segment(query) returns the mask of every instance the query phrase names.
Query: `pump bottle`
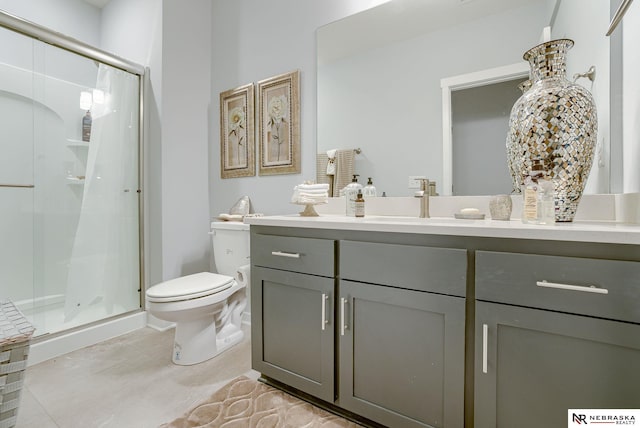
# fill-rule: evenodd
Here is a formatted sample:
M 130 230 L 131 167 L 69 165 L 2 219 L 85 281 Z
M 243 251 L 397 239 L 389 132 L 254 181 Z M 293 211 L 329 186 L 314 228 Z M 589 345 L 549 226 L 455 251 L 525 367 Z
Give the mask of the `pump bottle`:
M 357 195 L 363 191 L 363 185 L 359 184 L 357 180 L 358 174 L 354 174 L 351 183 L 345 187 L 346 211 L 346 216 L 355 216 L 356 213 L 355 210 Z
M 373 184 L 372 179 L 370 176 L 368 179 L 367 185 L 364 187 L 363 192 L 363 196 L 366 198 L 371 197 L 375 197 L 377 196 L 377 192 L 376 188 Z

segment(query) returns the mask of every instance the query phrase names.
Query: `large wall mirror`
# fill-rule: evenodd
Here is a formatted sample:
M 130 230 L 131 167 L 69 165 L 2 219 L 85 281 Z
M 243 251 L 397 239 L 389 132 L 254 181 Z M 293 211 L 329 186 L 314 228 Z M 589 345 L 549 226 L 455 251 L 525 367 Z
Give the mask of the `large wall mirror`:
M 622 30 L 606 38 L 612 8 L 617 6 L 618 0 L 596 0 L 395 0 L 351 16 L 318 29 L 318 121 L 317 152 L 323 153 L 331 149 L 362 148 L 355 161 L 356 173 L 365 178 L 372 177 L 380 193 L 384 191 L 388 196 L 409 196 L 415 191 L 408 186 L 408 176 L 424 176 L 437 181 L 439 194 L 484 194 L 507 193 L 511 191 L 504 151 L 510 108 L 496 109 L 504 124 L 504 130 L 488 134 L 472 130 L 470 144 L 475 144 L 477 151 L 453 149 L 453 174 L 478 183 L 481 189 L 456 191 L 456 187 L 442 189 L 443 176 L 449 167 L 443 163 L 443 121 L 442 82 L 460 76 L 524 63 L 522 56 L 525 51 L 541 42 L 545 34 L 552 38 L 572 38 L 576 44 L 567 56 L 567 78 L 571 81 L 576 73 L 584 73 L 593 65 L 596 70 L 596 79 L 578 78 L 577 82 L 591 91 L 596 101 L 599 121 L 598 145 L 586 193 L 620 192 L 622 179 L 621 83 L 617 77 L 621 72 Z M 484 90 L 462 96 L 452 96 L 452 102 L 473 103 L 467 106 L 466 121 L 474 121 L 474 115 L 468 113 L 469 108 L 484 108 L 478 97 L 495 98 Z M 486 172 L 504 168 L 504 182 Z M 513 91 L 524 78 L 519 76 L 506 84 Z M 501 83 L 495 90 L 504 90 Z

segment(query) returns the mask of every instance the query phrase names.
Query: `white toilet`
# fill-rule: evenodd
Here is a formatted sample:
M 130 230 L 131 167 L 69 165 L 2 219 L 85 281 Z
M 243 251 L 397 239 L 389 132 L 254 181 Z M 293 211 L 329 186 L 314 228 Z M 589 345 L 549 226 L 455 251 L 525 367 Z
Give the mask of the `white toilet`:
M 218 273 L 203 272 L 174 279 L 150 287 L 146 292 L 147 309 L 154 316 L 160 319 L 176 323 L 174 346 L 172 359 L 175 364 L 184 365 L 196 364 L 212 358 L 242 340 L 243 336 L 241 325 L 242 314 L 247 304 L 246 288 L 249 283 L 249 225 L 237 222 L 211 222 L 214 257 Z

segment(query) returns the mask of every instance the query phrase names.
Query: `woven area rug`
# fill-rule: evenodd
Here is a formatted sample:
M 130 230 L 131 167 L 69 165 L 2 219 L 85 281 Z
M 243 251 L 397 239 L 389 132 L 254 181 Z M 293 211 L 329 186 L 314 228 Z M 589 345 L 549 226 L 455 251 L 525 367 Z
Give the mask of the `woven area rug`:
M 163 424 L 160 428 L 189 428 L 193 427 L 222 428 L 274 428 L 278 427 L 297 428 L 340 428 L 344 427 L 353 428 L 361 426 L 335 415 L 265 384 L 249 379 L 243 375 L 233 380 L 216 392 L 208 399 L 192 408 L 181 417 L 167 424 Z

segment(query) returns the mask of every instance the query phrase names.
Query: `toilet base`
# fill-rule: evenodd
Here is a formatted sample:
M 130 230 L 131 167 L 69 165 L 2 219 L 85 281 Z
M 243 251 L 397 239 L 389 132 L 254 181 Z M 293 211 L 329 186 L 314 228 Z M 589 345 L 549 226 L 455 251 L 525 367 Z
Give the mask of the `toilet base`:
M 238 343 L 243 339 L 244 335 L 243 331 L 237 326 L 230 324 L 224 326 L 220 331 L 216 332 L 216 322 L 210 319 L 202 319 L 198 320 L 177 323 L 176 326 L 172 358 L 173 363 L 180 365 L 191 365 L 200 363 L 210 359 Z

